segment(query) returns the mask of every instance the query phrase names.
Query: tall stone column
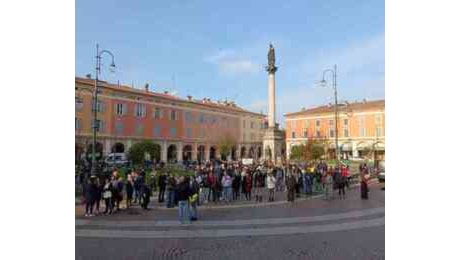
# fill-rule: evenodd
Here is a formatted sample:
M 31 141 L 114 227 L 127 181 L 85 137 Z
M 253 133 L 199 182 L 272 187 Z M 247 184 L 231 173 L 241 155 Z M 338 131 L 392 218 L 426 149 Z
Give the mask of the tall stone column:
M 192 160 L 195 160 L 193 161 L 197 160 L 198 150 L 198 143 L 194 143 L 192 149 Z
M 161 161 L 166 162 L 167 162 L 167 145 L 168 145 L 166 141 L 163 141 L 161 155 Z
M 268 122 L 268 127 L 270 128 L 274 128 L 276 123 L 276 114 L 275 105 L 276 107 L 275 100 L 275 74 L 276 68 L 275 66 L 273 70 L 268 70 L 269 74 L 268 75 L 268 93 L 269 101 Z
M 205 160 L 208 161 L 210 160 L 210 147 L 211 149 L 210 145 L 207 144 L 205 147 Z
M 180 164 L 183 160 L 183 143 L 181 142 L 180 141 L 177 145 L 177 160 Z

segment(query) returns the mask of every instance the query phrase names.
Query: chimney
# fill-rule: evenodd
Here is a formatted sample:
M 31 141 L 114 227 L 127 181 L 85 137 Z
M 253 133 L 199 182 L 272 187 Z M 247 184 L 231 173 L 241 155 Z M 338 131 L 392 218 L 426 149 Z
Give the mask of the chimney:
M 307 108 L 303 107 L 302 106 L 301 111 L 305 111 L 306 109 Z
M 148 92 L 149 92 L 149 85 L 147 82 L 145 85 L 145 91 Z
M 187 96 L 188 101 L 192 101 L 192 96 L 190 95 Z
M 89 73 L 90 74 L 86 74 L 86 78 L 89 79 L 91 79 L 91 74 Z
M 170 93 L 167 91 L 168 90 L 164 91 L 164 94 L 168 95 Z
M 367 104 L 367 99 L 365 97 L 363 100 L 364 105 L 366 102 Z

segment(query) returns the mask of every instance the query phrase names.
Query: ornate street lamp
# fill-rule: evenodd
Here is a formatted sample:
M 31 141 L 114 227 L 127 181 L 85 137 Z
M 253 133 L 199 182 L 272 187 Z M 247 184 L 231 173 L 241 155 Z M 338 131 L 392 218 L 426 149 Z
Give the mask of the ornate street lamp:
M 336 66 L 335 64 L 333 69 L 327 69 L 323 71 L 323 75 L 322 79 L 319 83 L 323 86 L 326 86 L 327 84 L 325 77 L 328 72 L 330 72 L 332 76 L 332 84 L 334 92 L 335 104 L 335 141 L 336 159 L 338 164 L 340 160 L 340 154 L 338 142 L 338 122 L 339 118 L 338 109 L 337 88 L 337 64 Z
M 97 123 L 97 115 L 98 87 L 98 76 L 101 72 L 101 64 L 102 54 L 107 54 L 111 56 L 112 60 L 109 70 L 113 73 L 115 69 L 114 56 L 110 51 L 106 50 L 99 51 L 99 46 L 100 45 L 96 44 L 96 72 L 94 85 L 93 100 L 93 122 L 92 126 L 93 128 L 92 153 L 91 176 L 96 176 L 96 143 L 97 133 L 99 126 Z

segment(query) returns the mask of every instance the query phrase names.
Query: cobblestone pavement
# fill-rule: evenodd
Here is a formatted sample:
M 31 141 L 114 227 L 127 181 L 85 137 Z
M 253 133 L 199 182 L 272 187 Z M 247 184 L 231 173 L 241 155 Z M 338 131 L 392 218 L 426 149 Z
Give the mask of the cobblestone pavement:
M 371 186 L 370 199 L 366 201 L 360 200 L 358 190 L 349 191 L 345 200 L 337 200 L 327 201 L 320 199 L 297 201 L 294 205 L 284 204 L 250 208 L 214 209 L 204 209 L 199 212 L 199 221 L 190 225 L 179 225 L 177 221 L 177 211 L 152 210 L 135 215 L 121 213 L 113 216 L 76 220 L 76 259 L 384 259 L 385 238 L 384 215 L 385 193 L 376 186 Z

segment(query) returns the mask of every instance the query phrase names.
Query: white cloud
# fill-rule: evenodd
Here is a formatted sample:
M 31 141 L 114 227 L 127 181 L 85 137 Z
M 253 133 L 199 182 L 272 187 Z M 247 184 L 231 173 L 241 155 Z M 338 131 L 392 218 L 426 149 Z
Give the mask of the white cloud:
M 233 50 L 227 49 L 225 50 L 221 50 L 211 55 L 207 56 L 204 60 L 209 63 L 217 65 L 220 73 L 225 74 L 236 74 L 253 73 L 257 72 L 261 67 L 251 59 L 240 54 Z

